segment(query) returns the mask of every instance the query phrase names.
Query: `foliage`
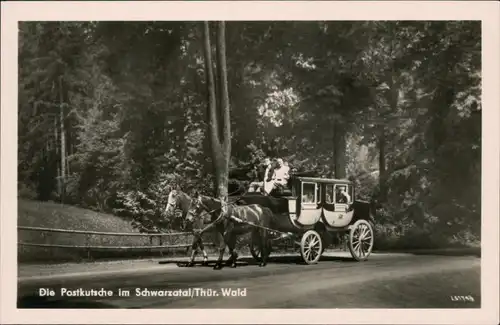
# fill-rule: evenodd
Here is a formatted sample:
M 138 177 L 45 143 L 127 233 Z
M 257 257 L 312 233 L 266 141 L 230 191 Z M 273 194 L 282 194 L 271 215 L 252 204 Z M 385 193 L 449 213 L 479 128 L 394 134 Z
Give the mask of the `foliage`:
M 254 180 L 263 157 L 282 157 L 298 170 L 314 170 L 326 176 L 353 178 L 359 199 L 376 201 L 380 237 L 404 246 L 413 243 L 475 242 L 480 239 L 481 181 L 481 24 L 474 22 L 321 22 L 227 22 L 227 72 L 231 122 L 231 170 L 242 170 L 244 181 Z M 207 121 L 207 87 L 203 48 L 203 30 L 198 22 L 22 22 L 19 31 L 19 155 L 18 160 L 19 196 L 43 200 L 56 200 L 134 219 L 137 225 L 175 227 L 176 220 L 166 220 L 163 213 L 169 189 L 176 184 L 188 192 L 194 188 L 206 194 L 214 194 L 214 164 Z M 237 188 L 236 180 L 230 180 L 230 188 Z

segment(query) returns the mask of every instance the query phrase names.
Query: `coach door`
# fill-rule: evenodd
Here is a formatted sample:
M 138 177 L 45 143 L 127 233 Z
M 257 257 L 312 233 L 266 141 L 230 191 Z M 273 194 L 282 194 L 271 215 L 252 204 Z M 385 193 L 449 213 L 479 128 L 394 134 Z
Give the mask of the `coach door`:
M 353 187 L 349 184 L 326 184 L 325 191 L 325 201 L 323 205 L 323 209 L 324 217 L 328 225 L 332 227 L 343 227 L 349 224 L 352 219 L 353 211 L 350 211 L 350 207 L 353 202 Z
M 303 225 L 312 225 L 318 222 L 321 216 L 321 208 L 320 210 L 319 205 L 321 198 L 321 192 L 320 185 L 316 183 L 310 182 L 303 182 L 301 185 L 301 197 L 300 195 L 301 203 L 301 208 L 300 215 L 297 221 Z

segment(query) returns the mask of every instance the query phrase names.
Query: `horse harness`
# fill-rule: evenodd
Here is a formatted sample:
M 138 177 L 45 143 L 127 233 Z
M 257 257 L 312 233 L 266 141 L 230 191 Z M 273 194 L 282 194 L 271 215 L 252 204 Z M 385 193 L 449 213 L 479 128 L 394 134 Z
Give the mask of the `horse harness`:
M 256 224 L 252 222 L 240 219 L 229 213 L 228 214 L 228 218 L 238 223 L 242 223 L 255 227 L 267 230 L 273 232 L 283 234 L 288 236 L 291 233 L 287 232 L 279 231 L 275 229 L 273 229 L 259 225 Z M 200 235 L 210 228 L 224 219 L 224 217 L 222 213 L 221 213 L 219 217 L 208 225 L 198 233 Z M 218 210 L 221 210 L 223 206 L 221 201 L 221 207 L 219 208 L 214 209 L 207 212 L 205 211 L 203 212 L 210 214 Z M 204 209 L 209 210 L 209 208 L 204 204 L 200 201 L 198 199 L 198 204 L 200 204 Z M 235 206 L 232 204 L 227 204 L 227 206 Z
M 240 219 L 236 217 L 229 213 L 228 214 L 227 218 L 228 218 L 238 223 L 243 223 L 248 225 L 284 235 L 289 236 L 290 234 L 289 232 L 285 232 L 255 224 L 255 223 Z M 220 222 L 224 219 L 224 215 L 225 214 L 221 213 L 218 218 L 209 224 L 198 232 L 195 232 L 196 235 L 200 236 L 206 231 L 214 226 Z M 222 200 L 221 202 L 221 206 L 222 207 L 210 210 L 208 206 L 199 199 L 197 199 L 197 205 L 202 207 L 204 210 L 202 214 L 211 214 L 216 211 L 222 210 L 223 206 Z M 187 211 L 191 211 L 191 207 L 194 200 L 190 200 L 190 205 Z M 234 201 L 237 201 L 244 196 L 245 192 L 238 198 Z M 229 203 L 225 206 L 236 206 L 233 204 L 229 204 Z

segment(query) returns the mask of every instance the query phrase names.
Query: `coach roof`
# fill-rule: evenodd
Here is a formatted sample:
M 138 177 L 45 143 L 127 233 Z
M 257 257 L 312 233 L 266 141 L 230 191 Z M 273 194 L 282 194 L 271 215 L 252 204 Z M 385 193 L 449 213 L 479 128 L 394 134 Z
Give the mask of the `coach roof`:
M 325 183 L 329 183 L 333 184 L 334 183 L 345 184 L 349 184 L 353 183 L 349 180 L 347 179 L 336 179 L 330 178 L 312 177 L 297 177 L 300 181 L 305 182 Z

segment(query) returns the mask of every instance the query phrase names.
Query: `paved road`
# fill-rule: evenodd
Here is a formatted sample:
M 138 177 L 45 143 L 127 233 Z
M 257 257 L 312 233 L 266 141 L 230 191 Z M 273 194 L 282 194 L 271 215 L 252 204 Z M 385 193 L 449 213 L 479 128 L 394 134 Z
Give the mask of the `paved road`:
M 50 267 L 39 274 L 33 274 L 33 270 L 20 271 L 18 307 L 81 308 L 299 308 L 480 308 L 480 259 L 472 256 L 457 257 L 401 254 L 373 254 L 367 262 L 354 262 L 349 258 L 334 256 L 326 256 L 316 265 L 301 265 L 300 257 L 273 257 L 267 267 L 260 268 L 248 258 L 243 258 L 240 267 L 216 271 L 209 267 L 198 266 L 191 268 L 179 267 L 174 263 L 162 263 L 155 261 L 113 263 L 103 263 L 73 267 L 66 270 L 74 273 L 65 276 L 51 275 Z M 60 288 L 75 289 L 104 289 L 114 291 L 113 297 L 60 297 Z M 189 296 L 136 296 L 136 288 L 152 291 L 169 291 L 172 295 L 182 293 Z M 42 298 L 38 296 L 39 288 L 47 288 L 56 291 L 56 297 Z M 128 290 L 131 296 L 118 296 L 119 290 Z M 237 296 L 224 296 L 228 291 Z

